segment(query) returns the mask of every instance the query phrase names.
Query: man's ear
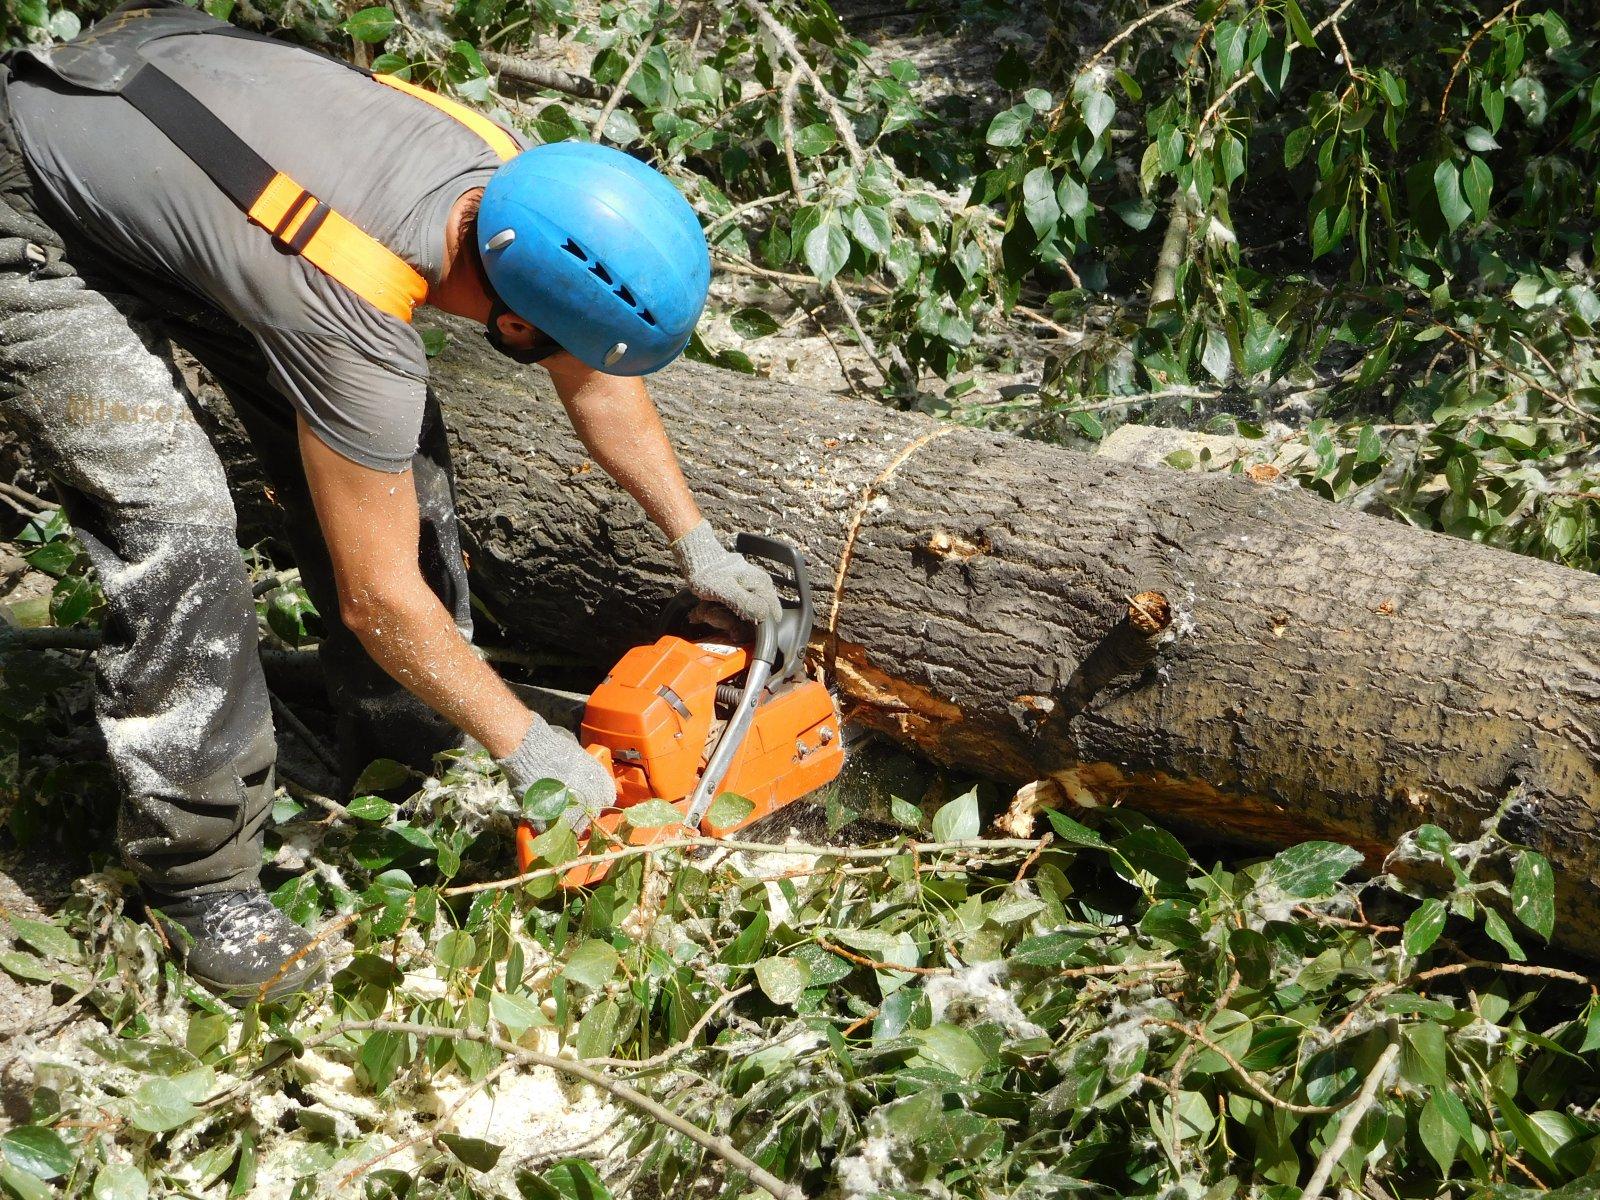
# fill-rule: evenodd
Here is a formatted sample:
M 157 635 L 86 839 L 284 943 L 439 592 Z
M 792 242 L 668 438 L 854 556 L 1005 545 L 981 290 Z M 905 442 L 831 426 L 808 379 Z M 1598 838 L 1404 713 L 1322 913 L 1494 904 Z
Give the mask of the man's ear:
M 505 312 L 498 316 L 498 329 L 502 338 L 514 345 L 532 338 L 535 331 L 534 326 L 513 313 Z

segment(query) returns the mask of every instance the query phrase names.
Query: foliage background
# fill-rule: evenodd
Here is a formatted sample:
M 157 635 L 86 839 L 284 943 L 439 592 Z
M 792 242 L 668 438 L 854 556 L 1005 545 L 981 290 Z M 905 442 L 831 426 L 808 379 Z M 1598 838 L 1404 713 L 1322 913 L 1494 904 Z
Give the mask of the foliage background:
M 227 1012 L 183 981 L 121 904 L 127 880 L 111 868 L 88 874 L 54 920 L 12 912 L 0 969 L 52 989 L 53 1004 L 11 1037 L 36 1067 L 29 1111 L 0 1141 L 0 1189 L 14 1196 L 297 1195 L 581 1197 L 751 1190 L 749 1169 L 613 1094 L 598 1100 L 595 1138 L 530 1144 L 529 1128 L 455 1123 L 481 1093 L 510 1106 L 545 1053 L 581 1057 L 810 1195 L 1250 1197 L 1299 1200 L 1345 1188 L 1373 1197 L 1593 1195 L 1600 1166 L 1600 1011 L 1587 967 L 1548 959 L 1550 867 L 1491 827 L 1467 845 L 1424 827 L 1367 883 L 1348 882 L 1354 852 L 1317 842 L 1253 864 L 1186 847 L 1127 810 L 1093 831 L 1055 815 L 1051 841 L 973 842 L 1003 799 L 902 760 L 832 796 L 812 848 L 618 864 L 606 887 L 563 904 L 546 877 L 518 890 L 452 891 L 505 872 L 504 818 L 517 805 L 467 758 L 420 782 L 379 766 L 367 794 L 341 805 L 300 787 L 281 798 L 269 870 L 282 908 L 323 931 L 340 967 L 326 1010 Z M 1083 448 L 1130 419 L 1240 434 L 1257 448 L 1230 468 L 1271 460 L 1329 498 L 1593 570 L 1599 564 L 1595 256 L 1600 79 L 1593 14 L 1580 4 L 1396 3 L 936 4 L 916 13 L 919 36 L 965 47 L 977 64 L 957 81 L 926 75 L 870 29 L 881 14 L 822 3 L 608 4 L 482 0 L 375 7 L 212 0 L 217 14 L 449 90 L 547 139 L 602 136 L 670 170 L 700 210 L 726 279 L 696 355 L 744 370 L 797 328 L 818 327 L 839 350 L 841 384 L 891 403 Z M 0 644 L 8 837 L 105 866 L 106 771 L 61 751 L 85 723 L 82 659 Z M 33 621 L 92 628 L 100 600 L 67 528 L 46 513 L 24 529 L 29 562 L 58 580 Z M 291 578 L 259 562 L 264 640 L 282 650 L 315 638 L 315 614 Z M 63 39 L 107 6 L 11 0 L 4 16 L 7 41 Z M 552 872 L 578 850 L 556 836 L 541 845 Z M 1178 452 L 1174 469 L 1213 469 L 1204 453 Z

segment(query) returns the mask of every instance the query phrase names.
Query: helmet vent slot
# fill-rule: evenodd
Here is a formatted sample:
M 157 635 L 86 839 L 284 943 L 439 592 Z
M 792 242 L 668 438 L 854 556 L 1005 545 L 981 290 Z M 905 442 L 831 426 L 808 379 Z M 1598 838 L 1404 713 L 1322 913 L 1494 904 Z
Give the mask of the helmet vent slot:
M 646 309 L 641 308 L 638 310 L 641 318 L 648 324 L 652 326 L 656 325 L 655 317 Z
M 589 270 L 603 282 L 609 286 L 613 281 L 605 267 L 602 263 L 596 262 L 591 264 Z
M 581 261 L 588 262 L 588 257 L 581 247 L 573 240 L 570 238 L 563 244 L 562 249 L 573 255 Z
M 631 307 L 638 308 L 638 305 L 632 294 L 624 284 L 619 284 L 614 290 L 616 295 Z

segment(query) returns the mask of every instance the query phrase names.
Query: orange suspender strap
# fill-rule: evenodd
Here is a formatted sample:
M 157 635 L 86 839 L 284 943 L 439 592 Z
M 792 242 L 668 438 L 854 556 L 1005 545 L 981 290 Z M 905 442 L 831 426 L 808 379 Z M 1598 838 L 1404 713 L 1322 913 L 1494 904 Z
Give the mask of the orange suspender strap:
M 248 216 L 322 271 L 384 312 L 409 322 L 416 306 L 425 300 L 428 289 L 425 279 L 400 257 L 280 172 L 250 207 Z M 519 152 L 513 138 L 493 122 L 466 107 L 393 76 L 373 75 L 375 81 L 421 100 L 473 131 L 505 162 Z
M 376 74 L 371 77 L 377 82 L 421 100 L 451 117 L 481 137 L 502 161 L 508 161 L 519 152 L 519 147 L 510 134 L 482 115 L 458 103 L 391 75 Z

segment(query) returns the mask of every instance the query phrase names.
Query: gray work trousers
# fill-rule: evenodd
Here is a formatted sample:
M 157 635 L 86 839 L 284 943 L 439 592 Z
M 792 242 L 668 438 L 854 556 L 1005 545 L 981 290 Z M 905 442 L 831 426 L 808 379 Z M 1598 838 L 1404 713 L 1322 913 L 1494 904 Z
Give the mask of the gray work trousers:
M 196 298 L 105 269 L 52 218 L 46 198 L 36 189 L 9 122 L 0 81 L 0 421 L 11 427 L 54 482 L 107 595 L 102 644 L 95 657 L 95 712 L 123 791 L 117 836 L 124 858 L 146 888 L 169 896 L 242 889 L 258 880 L 276 750 L 266 683 L 258 657 L 255 603 L 237 543 L 235 511 L 218 455 L 194 416 L 180 378 L 157 352 L 164 339 L 180 344 L 207 367 L 227 394 L 283 510 L 285 530 L 303 581 L 327 631 L 319 654 L 337 723 L 346 786 L 372 758 L 389 757 L 425 768 L 435 752 L 458 743 L 460 735 L 377 666 L 341 621 L 331 568 L 301 465 L 294 412 L 268 385 L 266 364 L 248 333 Z M 472 626 L 447 439 L 437 404 L 431 395 L 412 472 L 421 510 L 420 567 L 464 633 Z

